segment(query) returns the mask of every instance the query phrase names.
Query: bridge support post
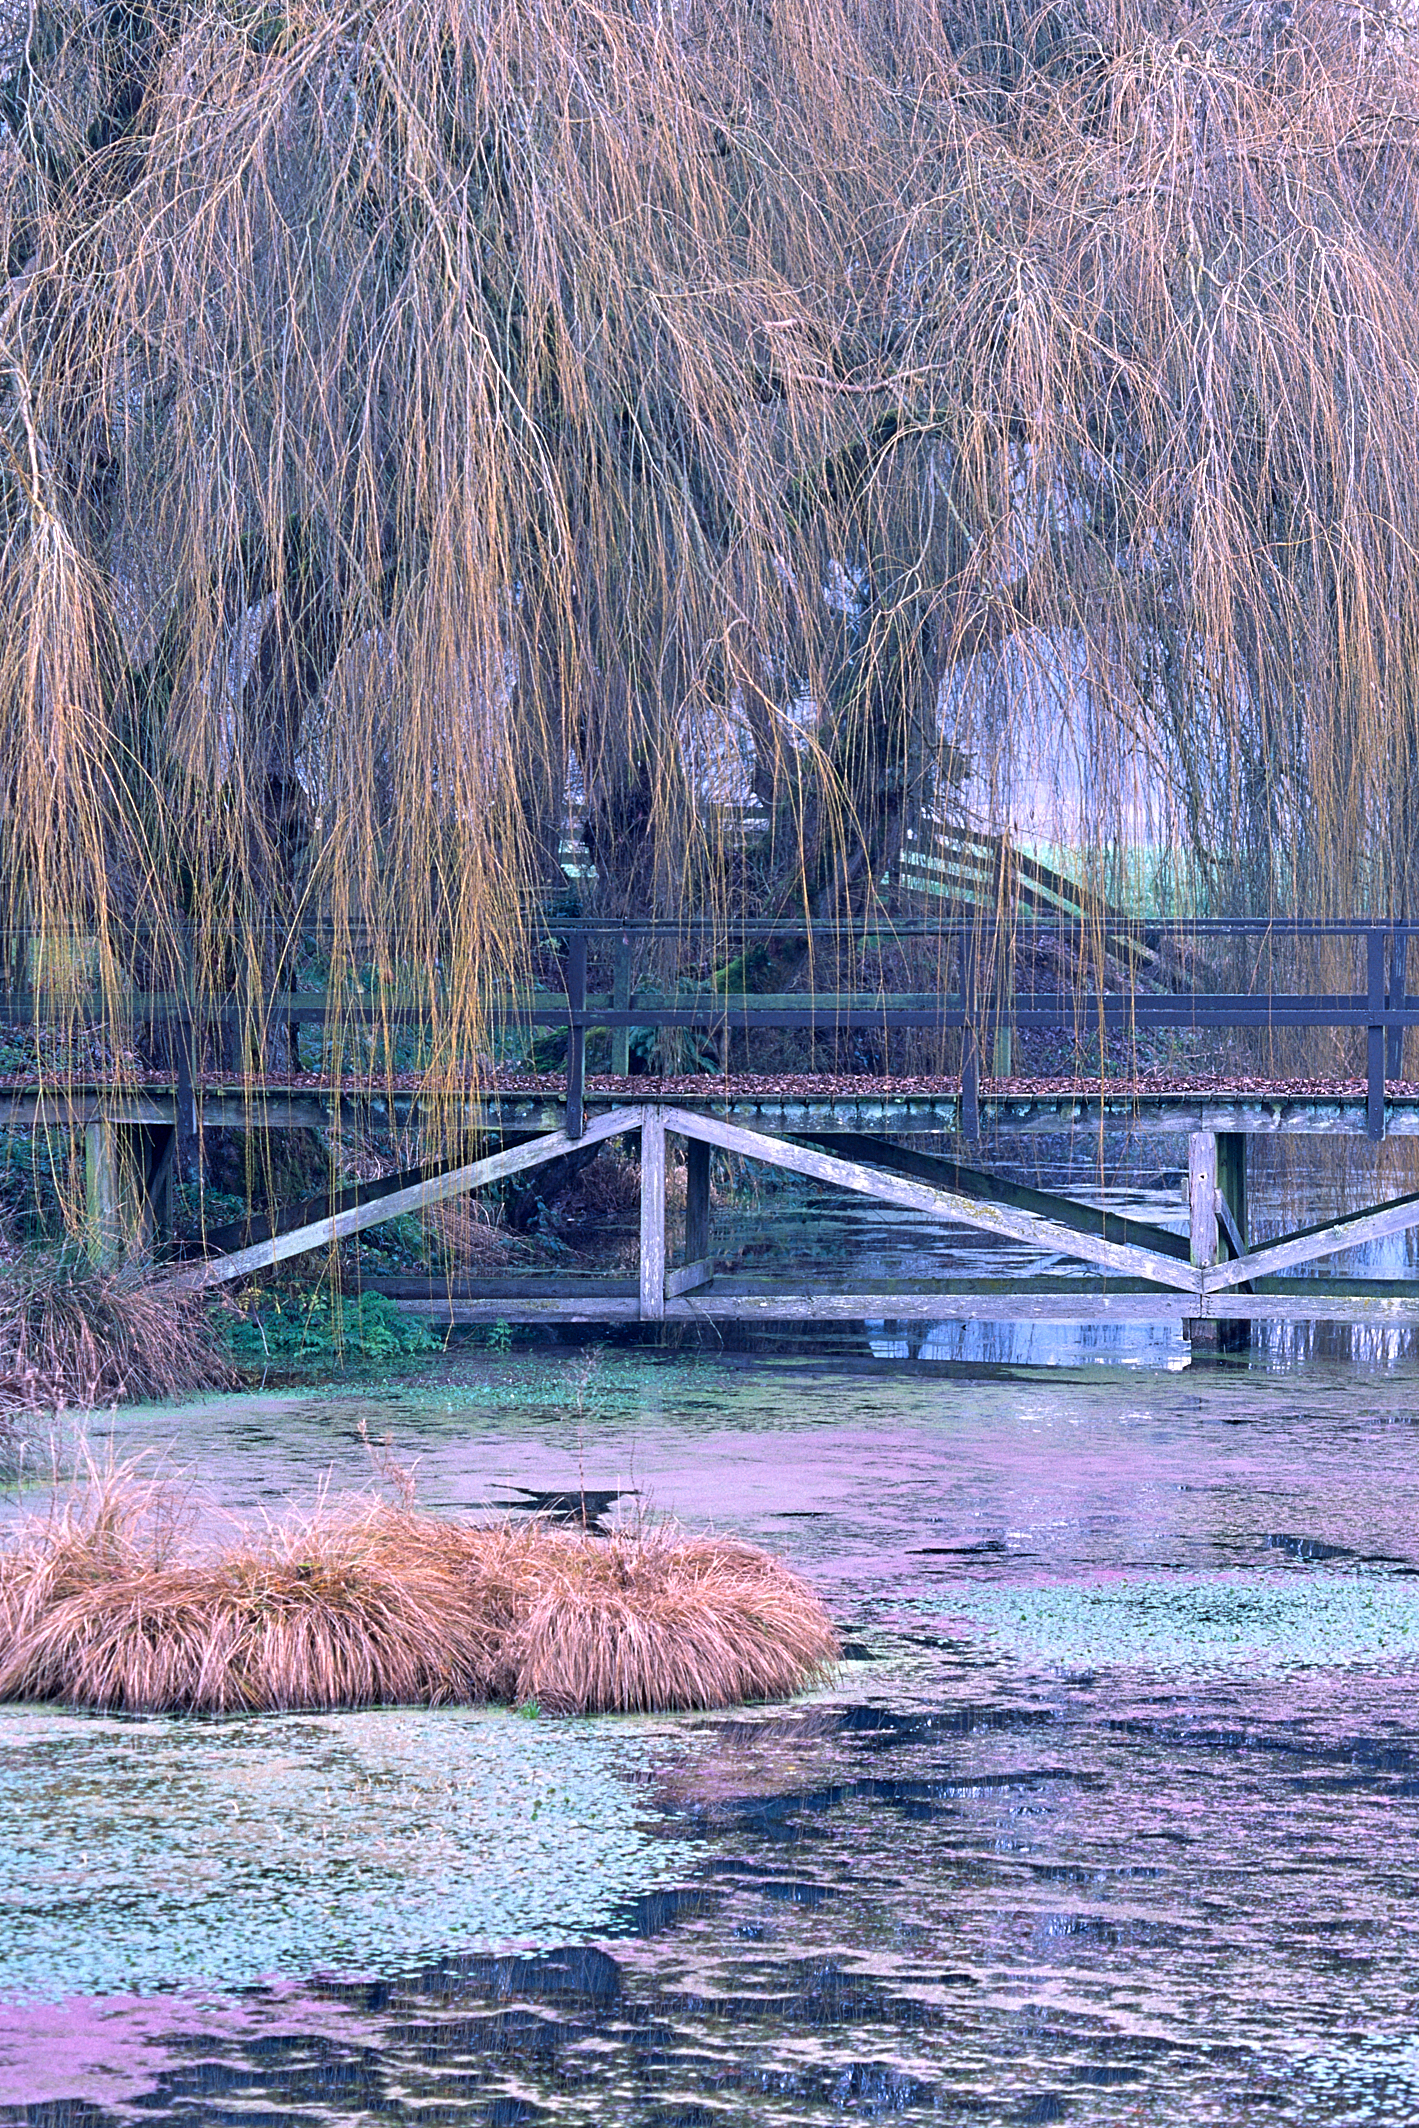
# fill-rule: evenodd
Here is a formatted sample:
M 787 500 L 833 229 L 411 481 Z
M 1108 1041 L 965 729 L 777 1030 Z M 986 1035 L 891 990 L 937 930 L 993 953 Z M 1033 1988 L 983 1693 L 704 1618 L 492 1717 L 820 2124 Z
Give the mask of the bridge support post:
M 1190 1133 L 1188 1149 L 1188 1176 L 1190 1260 L 1194 1268 L 1211 1268 L 1217 1261 L 1219 1246 L 1217 1203 L 1217 1135 L 1211 1131 Z M 1214 1357 L 1220 1348 L 1219 1325 L 1211 1318 L 1185 1319 L 1182 1330 L 1194 1361 Z
M 1193 1132 L 1189 1139 L 1189 1182 L 1190 1260 L 1195 1268 L 1211 1268 L 1224 1259 L 1247 1252 L 1246 1137 L 1238 1132 L 1217 1133 Z M 1221 1352 L 1250 1349 L 1250 1319 L 1192 1318 L 1184 1322 L 1184 1332 L 1195 1360 Z
M 103 1120 L 87 1124 L 84 1135 L 85 1191 L 85 1246 L 91 1261 L 103 1267 L 116 1262 L 121 1252 L 122 1234 L 120 1215 L 121 1190 L 117 1128 L 111 1123 Z
M 640 1319 L 657 1322 L 664 1321 L 666 1293 L 666 1134 L 663 1108 L 646 1107 L 641 1122 L 639 1295 Z
M 93 1263 L 111 1266 L 125 1255 L 150 1255 L 170 1234 L 176 1132 L 172 1126 L 125 1124 L 102 1118 L 85 1126 L 85 1245 Z
M 691 1139 L 687 1141 L 687 1176 L 685 1250 L 686 1264 L 697 1263 L 708 1257 L 710 1234 L 710 1177 L 711 1147 L 703 1140 Z

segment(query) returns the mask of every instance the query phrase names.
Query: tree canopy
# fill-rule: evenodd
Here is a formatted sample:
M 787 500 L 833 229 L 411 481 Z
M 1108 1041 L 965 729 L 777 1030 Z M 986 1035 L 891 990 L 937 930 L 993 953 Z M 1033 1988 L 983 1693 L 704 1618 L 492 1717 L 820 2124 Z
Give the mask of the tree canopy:
M 0 757 L 6 786 L 0 877 L 13 923 L 95 936 L 111 972 L 143 936 L 183 931 L 215 984 L 317 920 L 391 966 L 442 971 L 451 1040 L 475 1028 L 481 984 L 516 963 L 530 910 L 555 887 L 570 787 L 579 793 L 591 908 L 845 911 L 879 891 L 909 825 L 975 764 L 1009 757 L 1012 719 L 979 714 L 993 674 L 1080 714 L 1094 847 L 1106 845 L 1142 760 L 1214 906 L 1410 909 L 1419 863 L 1419 151 L 1419 68 L 1400 19 L 1316 0 L 1238 7 L 1209 0 L 398 0 L 43 0 L 4 40 L 0 182 Z M 757 834 L 728 832 L 728 788 L 755 797 Z

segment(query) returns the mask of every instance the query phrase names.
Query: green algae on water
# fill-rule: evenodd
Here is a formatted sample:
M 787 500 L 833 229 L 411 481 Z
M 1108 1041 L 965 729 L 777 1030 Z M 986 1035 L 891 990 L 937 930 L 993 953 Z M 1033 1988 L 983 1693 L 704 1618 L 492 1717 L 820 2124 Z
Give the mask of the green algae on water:
M 199 1721 L 181 1717 L 131 1721 L 14 1708 L 0 1712 L 0 1919 L 0 2001 L 137 1993 L 202 1982 L 238 1987 L 265 1976 L 394 1975 L 437 1955 L 508 1948 L 536 1951 L 607 1931 L 623 1902 L 684 1874 L 699 1847 L 651 1828 L 640 1782 L 675 1744 L 668 1725 L 628 1722 L 533 1724 L 498 1710 L 403 1710 Z
M 1419 1589 L 1414 1582 L 1371 1572 L 1285 1573 L 1262 1578 L 1247 1570 L 1224 1570 L 1204 1575 L 1180 1574 L 1028 1586 L 964 1586 L 952 1592 L 949 1609 L 960 1622 L 981 1627 L 1002 1651 L 1070 1670 L 1118 1666 L 1187 1672 L 1240 1670 L 1266 1676 L 1337 1665 L 1393 1668 L 1419 1662 Z

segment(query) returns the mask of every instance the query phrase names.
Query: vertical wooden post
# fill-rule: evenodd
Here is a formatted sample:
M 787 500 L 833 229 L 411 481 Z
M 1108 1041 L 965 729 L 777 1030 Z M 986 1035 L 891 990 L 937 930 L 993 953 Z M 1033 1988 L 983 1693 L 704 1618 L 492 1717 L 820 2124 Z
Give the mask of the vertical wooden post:
M 631 1003 L 631 950 L 629 934 L 623 934 L 616 944 L 613 979 L 613 1009 L 618 1012 L 629 1012 Z M 630 1054 L 630 1029 L 628 1025 L 613 1027 L 611 1037 L 611 1072 L 623 1077 L 629 1076 Z
M 1385 1047 L 1385 1029 L 1383 1019 L 1385 1004 L 1384 932 L 1380 928 L 1366 931 L 1366 965 L 1369 1023 L 1367 1027 L 1367 1135 L 1377 1142 L 1384 1137 Z
M 1194 1267 L 1211 1268 L 1218 1262 L 1217 1173 L 1217 1135 L 1209 1130 L 1189 1134 L 1189 1203 L 1190 1261 Z
M 566 1133 L 573 1140 L 582 1136 L 584 1125 L 585 1017 L 587 961 L 587 937 L 578 933 L 570 939 L 567 966 L 567 989 L 569 1024 L 566 1076 Z
M 1407 988 L 1408 933 L 1397 930 L 1392 939 L 1391 946 L 1388 999 L 1391 1010 L 1403 1010 L 1406 1004 Z M 1389 1080 L 1402 1080 L 1404 1073 L 1404 1048 L 1405 1030 L 1401 1025 L 1388 1028 L 1386 1046 L 1386 1073 Z
M 1218 1240 L 1224 1256 L 1235 1255 L 1237 1241 L 1243 1254 L 1249 1245 L 1249 1222 L 1247 1188 L 1247 1136 L 1239 1131 L 1217 1134 L 1217 1190 L 1236 1231 L 1235 1242 L 1230 1233 Z M 1249 1317 L 1221 1318 L 1216 1324 L 1218 1344 L 1222 1350 L 1244 1353 L 1251 1348 L 1252 1328 Z
M 705 1141 L 691 1138 L 687 1140 L 687 1180 L 685 1246 L 686 1264 L 702 1262 L 709 1254 L 710 1228 L 710 1182 L 711 1148 Z
M 996 1026 L 993 1043 L 992 1074 L 996 1079 L 1009 1079 L 1012 1074 L 1012 1030 L 1008 1024 L 1001 1023 Z
M 116 1126 L 105 1119 L 88 1124 L 85 1129 L 85 1245 L 92 1262 L 105 1265 L 115 1262 L 121 1247 L 119 1155 Z
M 645 1109 L 641 1125 L 639 1300 L 641 1320 L 663 1321 L 665 1310 L 666 1242 L 666 1138 L 663 1108 L 652 1106 Z
M 958 1125 L 960 1135 L 969 1140 L 977 1140 L 980 1134 L 979 1111 L 979 1046 L 976 1025 L 975 937 L 968 928 L 962 933 L 960 951 L 960 985 L 964 1022 L 962 1036 L 961 1103 Z
M 1248 1245 L 1247 1167 L 1246 1158 L 1247 1140 L 1245 1134 L 1237 1132 L 1217 1133 L 1217 1189 L 1229 1212 L 1244 1252 Z M 1229 1242 L 1224 1254 L 1230 1255 L 1236 1252 Z
M 1188 1169 L 1190 1258 L 1193 1267 L 1208 1268 L 1217 1264 L 1219 1249 L 1217 1202 L 1217 1135 L 1211 1131 L 1190 1133 Z M 1220 1344 L 1217 1321 L 1205 1317 L 1185 1320 L 1183 1330 L 1194 1359 L 1215 1356 Z
M 141 1246 L 146 1254 L 156 1255 L 172 1237 L 174 1224 L 173 1201 L 176 1173 L 177 1127 L 157 1125 L 140 1129 L 138 1134 L 143 1182 L 140 1234 Z

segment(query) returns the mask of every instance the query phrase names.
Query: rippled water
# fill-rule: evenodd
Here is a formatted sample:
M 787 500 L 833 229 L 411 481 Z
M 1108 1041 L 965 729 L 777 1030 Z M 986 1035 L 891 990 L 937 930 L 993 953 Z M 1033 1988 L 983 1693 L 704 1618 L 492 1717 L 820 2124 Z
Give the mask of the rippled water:
M 359 1418 L 418 1456 L 425 1503 L 458 1510 L 584 1481 L 785 1550 L 824 1590 L 851 1644 L 838 1687 L 795 1706 L 713 1720 L 557 1723 L 493 1713 L 379 1713 L 301 1721 L 119 1723 L 15 1709 L 0 1715 L 5 1854 L 0 1860 L 0 2095 L 5 2117 L 54 2124 L 141 2121 L 812 2123 L 895 2115 L 969 2122 L 1411 2122 L 1419 2113 L 1419 1712 L 1419 1372 L 1404 1366 L 979 1375 L 620 1351 L 587 1372 L 575 1355 L 470 1358 L 390 1390 L 217 1400 L 186 1413 L 122 1414 L 118 1445 L 175 1443 L 226 1505 L 247 1511 L 364 1475 Z

